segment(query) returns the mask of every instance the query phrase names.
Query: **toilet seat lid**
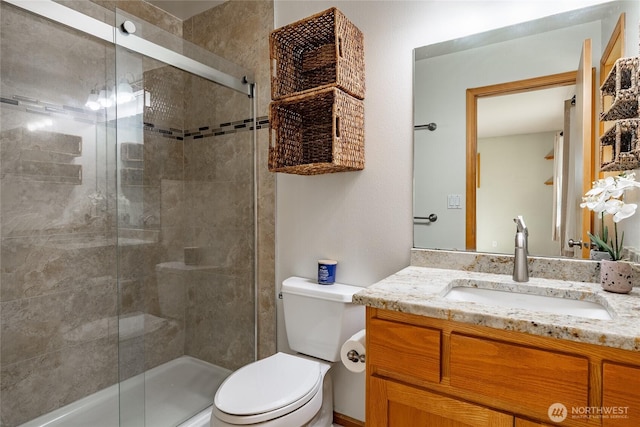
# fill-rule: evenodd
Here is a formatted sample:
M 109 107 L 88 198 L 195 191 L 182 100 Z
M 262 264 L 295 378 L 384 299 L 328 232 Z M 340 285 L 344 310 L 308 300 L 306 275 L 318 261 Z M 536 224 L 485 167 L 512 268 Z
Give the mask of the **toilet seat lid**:
M 313 390 L 318 388 L 322 381 L 321 369 L 318 362 L 294 356 L 284 353 L 277 353 L 272 356 L 249 364 L 231 374 L 221 385 L 215 395 L 214 404 L 217 409 L 228 414 L 240 416 L 256 415 L 274 411 L 296 402 L 301 399 L 313 396 Z

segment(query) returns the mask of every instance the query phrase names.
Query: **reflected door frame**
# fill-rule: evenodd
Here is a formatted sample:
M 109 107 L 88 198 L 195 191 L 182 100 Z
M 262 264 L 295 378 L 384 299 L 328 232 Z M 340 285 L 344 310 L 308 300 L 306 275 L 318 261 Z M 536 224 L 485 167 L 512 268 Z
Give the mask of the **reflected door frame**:
M 477 103 L 479 98 L 505 95 L 570 85 L 575 85 L 577 81 L 577 71 L 562 73 L 481 87 L 467 89 L 466 94 L 466 209 L 465 240 L 466 250 L 475 251 L 477 234 L 476 225 L 476 190 L 478 173 L 477 168 Z

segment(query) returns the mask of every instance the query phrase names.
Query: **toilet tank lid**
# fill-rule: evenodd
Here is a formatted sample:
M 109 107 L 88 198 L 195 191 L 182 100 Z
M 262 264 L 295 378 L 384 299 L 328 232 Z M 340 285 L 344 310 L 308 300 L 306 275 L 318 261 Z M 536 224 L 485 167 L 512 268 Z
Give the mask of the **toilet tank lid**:
M 334 301 L 339 302 L 351 302 L 354 294 L 364 289 L 360 287 L 336 283 L 329 285 L 321 285 L 311 279 L 296 277 L 291 277 L 284 280 L 282 286 L 282 294 L 288 294 L 299 295 Z

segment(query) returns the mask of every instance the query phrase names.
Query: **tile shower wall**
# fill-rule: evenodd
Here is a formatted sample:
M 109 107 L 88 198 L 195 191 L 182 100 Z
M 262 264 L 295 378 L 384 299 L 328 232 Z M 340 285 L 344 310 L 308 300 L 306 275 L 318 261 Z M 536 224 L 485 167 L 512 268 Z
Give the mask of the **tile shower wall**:
M 201 96 L 208 84 L 145 59 L 143 81 L 155 104 L 145 111 L 142 144 L 131 138 L 116 158 L 107 158 L 105 138 L 115 138 L 113 129 L 59 119 L 51 131 L 28 132 L 25 127 L 35 115 L 14 107 L 9 98 L 3 100 L 0 161 L 2 237 L 0 296 L 0 426 L 14 426 L 185 353 L 233 369 L 253 359 L 253 317 L 253 233 L 240 220 L 252 221 L 251 139 L 242 122 L 251 114 L 246 96 L 236 94 L 219 106 L 219 102 L 230 94 L 216 90 Z M 33 18 L 2 5 L 2 96 L 18 94 L 80 108 L 97 79 L 108 80 L 105 70 L 112 69 L 113 49 L 56 28 L 39 19 L 28 37 L 11 29 L 33 27 Z M 261 329 L 260 354 L 270 354 L 275 350 L 273 266 L 273 187 L 261 179 L 261 255 Z M 94 1 L 109 7 L 116 5 L 180 36 L 183 24 L 141 1 Z M 35 153 L 28 147 L 62 139 L 61 145 L 73 145 L 81 136 L 82 153 Z M 184 246 L 200 246 L 201 257 L 199 266 L 184 265 Z M 115 199 L 101 196 L 115 193 L 112 172 L 120 161 L 119 214 L 116 218 Z M 46 154 L 58 166 L 38 168 L 28 162 Z M 71 57 L 83 62 L 57 61 L 61 47 L 79 50 Z M 103 17 L 84 2 L 63 2 L 92 16 Z M 49 67 L 21 63 L 34 58 L 42 61 L 50 53 Z M 274 14 L 267 9 L 268 16 L 260 18 L 266 35 Z M 29 46 L 33 55 L 12 61 Z M 26 69 L 41 70 L 45 75 L 24 73 Z M 244 329 L 227 330 L 227 325 L 245 325 Z M 143 334 L 134 327 L 144 321 Z M 53 80 L 61 76 L 69 81 L 57 83 Z M 229 12 L 243 15 L 242 8 Z M 200 102 L 187 101 L 191 94 Z
M 259 0 L 257 1 L 231 1 L 184 21 L 183 31 L 184 38 L 221 56 L 228 58 L 233 58 L 234 62 L 253 72 L 257 85 L 257 116 L 261 119 L 262 127 L 257 133 L 257 145 L 258 167 L 257 173 L 258 259 L 258 357 L 263 358 L 276 352 L 275 256 L 275 175 L 267 171 L 268 145 L 268 130 L 267 117 L 270 98 L 270 69 L 268 36 L 273 27 L 274 17 L 273 0 Z M 237 117 L 244 117 L 239 110 Z
M 117 382 L 117 297 L 114 235 L 112 221 L 114 211 L 99 194 L 106 194 L 104 144 L 108 131 L 84 120 L 76 121 L 68 114 L 83 105 L 88 92 L 96 84 L 107 79 L 107 55 L 114 50 L 100 42 L 52 25 L 45 20 L 32 17 L 3 2 L 0 25 L 1 71 L 0 164 L 0 260 L 0 425 L 13 426 Z M 67 49 L 68 61 L 58 61 L 62 46 Z M 45 105 L 34 100 L 46 100 L 53 104 Z

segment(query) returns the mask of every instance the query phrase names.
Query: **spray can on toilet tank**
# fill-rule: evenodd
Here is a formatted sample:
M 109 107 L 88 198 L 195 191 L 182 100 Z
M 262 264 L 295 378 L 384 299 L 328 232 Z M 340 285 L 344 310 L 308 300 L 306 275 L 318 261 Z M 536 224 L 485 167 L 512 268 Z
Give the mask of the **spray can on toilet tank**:
M 337 261 L 324 259 L 325 260 L 318 260 L 318 283 L 324 285 L 330 285 L 335 283 L 336 273 Z

